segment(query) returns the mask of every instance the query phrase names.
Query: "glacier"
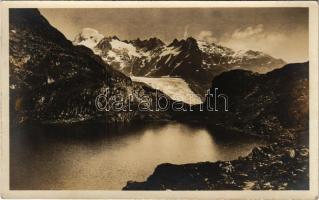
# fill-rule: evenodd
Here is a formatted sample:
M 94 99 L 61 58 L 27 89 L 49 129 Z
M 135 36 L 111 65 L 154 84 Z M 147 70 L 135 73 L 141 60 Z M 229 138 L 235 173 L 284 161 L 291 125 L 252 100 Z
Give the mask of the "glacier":
M 195 104 L 199 104 L 203 103 L 203 102 L 199 96 L 193 92 L 189 86 L 185 81 L 184 79 L 175 77 L 167 77 L 155 78 L 143 77 L 131 76 L 132 81 L 145 83 L 146 84 L 155 89 L 159 90 L 167 95 L 174 100 L 179 101 L 181 101 L 185 103 L 193 105 Z

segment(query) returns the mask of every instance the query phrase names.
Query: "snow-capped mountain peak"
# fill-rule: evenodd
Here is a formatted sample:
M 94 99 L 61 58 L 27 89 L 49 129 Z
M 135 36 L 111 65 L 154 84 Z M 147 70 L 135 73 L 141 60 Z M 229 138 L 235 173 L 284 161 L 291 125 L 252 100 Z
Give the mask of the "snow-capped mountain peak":
M 93 48 L 105 37 L 96 30 L 91 28 L 83 28 L 81 32 L 77 35 L 76 36 L 73 42 L 73 44 L 78 45 L 83 45 L 87 47 L 92 49 Z
M 201 51 L 210 54 L 214 54 L 224 56 L 229 55 L 229 56 L 234 54 L 235 53 L 232 49 L 219 45 L 218 45 L 214 43 L 209 43 L 206 41 L 200 40 L 198 41 L 197 42 L 198 46 Z

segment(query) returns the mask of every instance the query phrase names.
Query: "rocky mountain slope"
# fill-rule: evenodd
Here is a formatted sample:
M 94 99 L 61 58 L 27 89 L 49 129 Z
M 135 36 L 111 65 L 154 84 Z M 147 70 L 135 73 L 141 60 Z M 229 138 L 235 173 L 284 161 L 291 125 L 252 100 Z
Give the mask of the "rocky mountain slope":
M 208 112 L 206 118 L 212 120 L 224 127 L 232 128 L 239 131 L 257 135 L 266 135 L 272 138 L 276 137 L 281 133 L 289 134 L 289 130 L 307 130 L 309 117 L 309 62 L 303 63 L 289 64 L 280 69 L 274 70 L 266 74 L 259 74 L 248 71 L 236 70 L 224 73 L 214 79 L 212 84 L 212 88 L 219 88 L 223 94 L 227 94 L 229 105 L 229 112 Z M 219 99 L 218 106 L 219 111 L 224 110 L 224 106 L 223 99 Z M 211 102 L 213 102 L 213 97 L 209 96 Z M 208 98 L 204 104 L 208 105 Z
M 66 122 L 83 121 L 100 118 L 104 121 L 125 121 L 148 116 L 153 118 L 160 117 L 165 119 L 164 113 L 143 113 L 137 114 L 136 106 L 146 98 L 153 100 L 155 91 L 143 84 L 132 83 L 131 79 L 127 77 L 119 71 L 113 69 L 98 56 L 93 53 L 90 49 L 84 46 L 75 46 L 65 38 L 63 34 L 49 24 L 47 20 L 35 9 L 10 9 L 10 56 L 9 60 L 10 64 L 10 106 L 12 121 L 21 123 L 27 121 L 54 122 Z M 95 104 L 95 100 L 98 95 L 104 93 L 108 90 L 108 98 L 111 99 L 120 95 L 123 99 L 124 108 L 128 106 L 128 96 L 133 96 L 131 106 L 132 112 L 99 112 Z M 80 39 L 88 37 L 92 30 L 88 30 L 89 33 L 81 35 Z
M 86 28 L 75 37 L 74 45 L 84 45 L 92 49 L 96 54 L 101 56 L 104 61 L 125 74 L 129 76 L 135 76 L 158 77 L 165 76 L 180 77 L 187 81 L 192 89 L 203 97 L 207 89 L 209 89 L 212 81 L 214 77 L 222 72 L 234 69 L 245 69 L 260 73 L 264 73 L 280 67 L 286 63 L 283 60 L 274 58 L 261 52 L 255 51 L 235 51 L 229 48 L 218 45 L 214 43 L 208 43 L 204 41 L 198 41 L 191 37 L 184 40 L 175 40 L 171 43 L 167 45 L 158 38 L 152 38 L 148 40 L 142 40 L 138 39 L 130 41 L 123 41 L 116 37 L 105 37 L 101 39 L 101 34 L 96 31 Z
M 151 176 L 144 182 L 129 181 L 123 190 L 195 190 L 212 190 L 227 189 L 231 190 L 246 189 L 275 189 L 283 190 L 287 189 L 304 190 L 309 188 L 309 146 L 308 142 L 309 127 L 308 123 L 309 117 L 309 69 L 309 63 L 289 64 L 282 68 L 274 70 L 266 74 L 259 74 L 248 71 L 238 70 L 223 73 L 214 79 L 211 91 L 218 87 L 222 93 L 228 95 L 229 111 L 223 111 L 224 107 L 223 98 L 216 108 L 220 111 L 204 112 L 194 111 L 191 117 L 184 113 L 182 121 L 194 119 L 206 124 L 227 138 L 227 133 L 247 134 L 265 138 L 271 144 L 261 147 L 257 147 L 246 157 L 231 161 L 217 162 L 213 163 L 209 162 L 180 165 L 166 164 L 159 165 Z M 214 100 L 213 96 L 208 96 L 203 106 L 207 108 L 208 104 Z

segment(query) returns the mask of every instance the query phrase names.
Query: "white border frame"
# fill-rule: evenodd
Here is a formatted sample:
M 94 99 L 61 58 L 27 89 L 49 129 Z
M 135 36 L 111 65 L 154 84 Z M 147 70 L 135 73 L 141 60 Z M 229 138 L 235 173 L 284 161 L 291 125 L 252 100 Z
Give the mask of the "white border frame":
M 305 1 L 267 1 L 263 2 L 259 1 L 217 1 L 219 2 L 193 1 L 171 1 L 167 2 L 161 1 L 137 1 L 133 2 L 125 1 L 115 1 L 111 2 L 101 1 L 58 1 L 54 2 L 42 1 L 16 1 L 14 2 L 0 2 L 1 8 L 0 12 L 1 16 L 0 46 L 1 53 L 0 66 L 1 100 L 0 104 L 1 118 L 1 174 L 0 178 L 1 196 L 5 198 L 93 198 L 97 199 L 106 198 L 117 199 L 121 198 L 144 199 L 241 199 L 245 198 L 256 199 L 315 199 L 318 194 L 318 7 L 317 2 Z M 221 7 L 305 7 L 309 8 L 309 61 L 310 65 L 309 76 L 309 89 L 310 121 L 309 125 L 310 133 L 310 175 L 310 190 L 306 191 L 235 191 L 228 190 L 224 191 L 116 191 L 94 190 L 9 190 L 9 49 L 8 8 L 125 8 L 157 8 L 155 7 L 167 8 L 212 7 L 216 8 Z

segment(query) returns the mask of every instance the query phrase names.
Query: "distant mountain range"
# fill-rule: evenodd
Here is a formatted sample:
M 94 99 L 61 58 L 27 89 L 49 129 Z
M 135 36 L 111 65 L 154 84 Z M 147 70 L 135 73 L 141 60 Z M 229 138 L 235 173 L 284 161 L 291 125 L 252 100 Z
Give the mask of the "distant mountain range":
M 211 82 L 215 76 L 225 71 L 236 69 L 244 69 L 260 73 L 265 73 L 277 68 L 279 68 L 286 64 L 282 59 L 277 59 L 269 55 L 262 52 L 249 50 L 247 51 L 235 51 L 231 49 L 214 43 L 210 43 L 203 41 L 198 41 L 191 37 L 184 40 L 175 40 L 168 45 L 157 38 L 151 38 L 147 40 L 142 40 L 138 39 L 129 41 L 125 40 L 120 40 L 117 36 L 109 37 L 105 37 L 95 30 L 90 28 L 85 28 L 74 39 L 73 44 L 78 45 L 83 45 L 93 50 L 94 53 L 100 56 L 107 64 L 129 76 L 160 77 L 165 76 L 180 77 L 184 79 L 197 94 L 204 97 L 206 91 L 211 86 Z

